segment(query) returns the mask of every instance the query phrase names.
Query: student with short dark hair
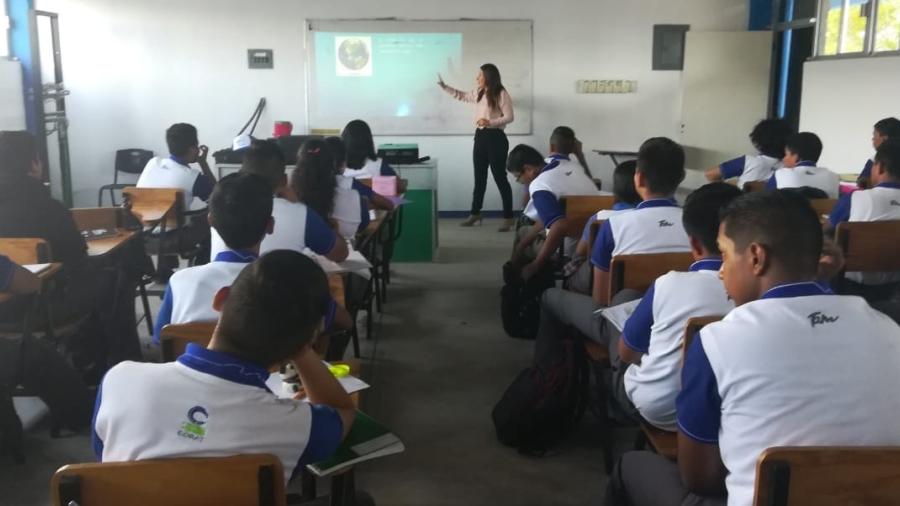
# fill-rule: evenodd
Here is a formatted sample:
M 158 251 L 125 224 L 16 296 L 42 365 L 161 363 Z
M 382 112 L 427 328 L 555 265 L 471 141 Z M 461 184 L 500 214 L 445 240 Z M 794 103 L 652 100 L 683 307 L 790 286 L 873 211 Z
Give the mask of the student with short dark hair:
M 336 262 L 340 262 L 347 258 L 348 250 L 346 242 L 331 228 L 326 219 L 302 202 L 297 201 L 297 196 L 288 184 L 285 169 L 284 154 L 274 141 L 255 141 L 247 151 L 240 171 L 258 175 L 270 184 L 270 196 L 273 200 L 272 215 L 275 223 L 272 233 L 264 237 L 259 251 L 263 253 L 277 249 L 289 249 L 300 252 L 308 248 L 315 253 Z M 228 248 L 213 226 L 212 233 L 212 257 Z
M 311 348 L 314 337 L 321 330 L 331 303 L 326 276 L 314 261 L 295 251 L 280 250 L 267 253 L 241 270 L 231 287 L 218 290 L 211 304 L 222 314 L 207 349 L 192 343 L 176 362 L 157 364 L 125 362 L 109 371 L 98 393 L 94 418 L 93 444 L 96 455 L 105 462 L 200 456 L 208 457 L 250 453 L 271 453 L 281 458 L 287 481 L 307 464 L 323 460 L 335 452 L 353 424 L 355 409 L 351 398 Z M 279 399 L 266 386 L 269 370 L 289 362 L 297 368 L 309 401 Z
M 178 188 L 183 190 L 185 209 L 190 209 L 194 196 L 204 201 L 208 200 L 216 181 L 207 161 L 208 147 L 199 143 L 197 129 L 192 125 L 185 123 L 177 123 L 166 129 L 166 141 L 169 152 L 169 157 L 154 157 L 145 166 L 136 184 L 140 188 Z M 193 162 L 200 166 L 200 171 L 190 167 Z
M 134 305 L 115 302 L 133 299 L 137 276 L 126 269 L 135 267 L 124 262 L 102 267 L 92 264 L 87 254 L 87 246 L 69 210 L 52 197 L 48 187 L 43 184 L 43 167 L 39 157 L 37 140 L 27 131 L 1 131 L 0 136 L 0 237 L 41 238 L 50 245 L 51 261 L 63 263 L 62 271 L 54 276 L 55 289 L 45 297 L 51 306 L 55 321 L 60 322 L 93 314 L 82 330 L 90 339 L 79 340 L 72 350 L 77 365 L 91 382 L 98 378 L 106 369 L 122 360 L 141 359 L 140 345 L 136 329 Z M 14 300 L 0 305 L 0 322 L 22 322 L 22 316 L 29 308 L 27 301 Z
M 866 190 L 860 190 L 842 196 L 834 207 L 829 219 L 831 227 L 835 228 L 842 222 L 849 222 L 900 220 L 900 139 L 891 139 L 879 144 L 870 173 L 871 182 L 875 186 Z M 871 303 L 887 300 L 900 290 L 900 273 L 896 272 L 870 273 L 848 272 L 840 291 L 862 296 Z
M 546 238 L 535 258 L 522 268 L 522 275 L 526 280 L 545 267 L 565 239 L 564 232 L 567 221 L 560 202 L 562 197 L 585 195 L 589 196 L 600 194 L 593 182 L 577 165 L 561 155 L 547 163 L 539 152 L 530 146 L 520 144 L 510 152 L 507 163 L 507 171 L 514 176 L 517 182 L 527 185 L 531 198 L 524 214 L 536 223 L 532 230 L 547 230 Z M 538 234 L 532 233 L 517 243 L 513 256 L 514 259 L 521 257 L 525 247 L 530 247 Z M 570 253 L 574 250 L 574 244 L 570 244 L 568 249 Z
M 644 420 L 662 430 L 675 431 L 675 399 L 679 390 L 684 326 L 691 317 L 726 315 L 734 306 L 718 276 L 722 261 L 717 243 L 720 212 L 732 201 L 742 194 L 741 190 L 727 183 L 710 183 L 692 192 L 685 201 L 682 220 L 691 245 L 691 252 L 695 261 L 686 272 L 671 271 L 655 280 L 625 324 L 621 337 L 611 339 L 609 349 L 612 366 L 611 394 L 626 414 L 636 421 Z
M 759 154 L 743 156 L 724 162 L 717 166 L 709 169 L 705 174 L 708 181 L 718 181 L 738 178 L 737 186 L 742 187 L 746 182 L 766 181 L 771 177 L 774 171 L 782 167 L 782 160 L 787 139 L 794 133 L 792 128 L 785 120 L 777 118 L 763 119 L 755 125 L 748 137 Z
M 573 129 L 567 126 L 558 126 L 552 131 L 550 139 L 550 150 L 551 154 L 545 162 L 550 163 L 555 157 L 569 160 L 573 154 L 587 177 L 592 178 L 592 176 L 583 153 L 582 144 L 578 139 Z
M 893 117 L 889 117 L 880 120 L 873 125 L 872 142 L 873 148 L 877 150 L 884 142 L 890 139 L 896 140 L 900 140 L 900 119 Z M 864 189 L 869 187 L 872 168 L 875 159 L 868 159 L 858 178 L 857 183 L 860 188 Z
M 608 490 L 608 505 L 726 504 L 743 506 L 752 504 L 757 460 L 765 449 L 778 446 L 894 446 L 900 444 L 900 427 L 894 422 L 900 409 L 900 396 L 884 390 L 884 386 L 900 383 L 900 327 L 858 297 L 834 295 L 817 281 L 824 238 L 817 215 L 803 197 L 790 192 L 752 192 L 733 201 L 723 214 L 717 242 L 724 256 L 721 274 L 725 288 L 737 307 L 721 321 L 707 325 L 693 339 L 684 359 L 681 391 L 676 401 L 679 446 L 677 464 L 647 452 L 625 453 L 613 473 Z M 835 374 L 848 369 L 848 364 L 866 364 L 849 374 Z
M 823 149 L 822 142 L 816 134 L 809 132 L 801 132 L 790 137 L 785 146 L 785 154 L 783 160 L 784 167 L 775 171 L 767 183 L 767 189 L 801 188 L 805 187 L 816 188 L 825 192 L 829 198 L 837 198 L 839 194 L 840 176 L 825 168 L 816 166 Z

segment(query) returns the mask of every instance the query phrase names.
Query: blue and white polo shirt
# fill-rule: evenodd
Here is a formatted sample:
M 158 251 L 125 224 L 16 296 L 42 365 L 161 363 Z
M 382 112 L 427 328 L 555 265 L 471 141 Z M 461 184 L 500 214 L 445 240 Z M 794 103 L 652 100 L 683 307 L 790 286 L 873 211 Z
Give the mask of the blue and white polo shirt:
M 772 446 L 863 445 L 900 445 L 900 425 L 895 422 L 900 409 L 900 396 L 890 386 L 900 384 L 900 327 L 887 316 L 873 309 L 861 297 L 832 295 L 827 288 L 812 282 L 780 285 L 769 290 L 759 299 L 736 308 L 721 321 L 703 327 L 688 349 L 682 373 L 682 390 L 676 401 L 678 427 L 683 434 L 701 443 L 718 444 L 728 475 L 726 479 L 729 506 L 751 506 L 757 460 L 762 451 Z
M 623 211 L 633 210 L 635 208 L 631 204 L 624 202 L 615 202 L 613 205 L 611 210 L 601 210 L 589 218 L 584 227 L 581 240 L 586 242 L 590 240 L 590 234 L 592 225 L 598 221 L 604 221 L 609 219 L 613 215 Z
M 626 323 L 621 338 L 628 347 L 643 354 L 640 363 L 630 365 L 625 374 L 624 381 L 626 393 L 643 418 L 662 430 L 677 431 L 675 403 L 681 384 L 679 372 L 681 368 L 684 326 L 691 317 L 725 315 L 734 308 L 718 275 L 722 262 L 719 257 L 710 257 L 691 264 L 689 272 L 672 271 L 658 278 L 650 288 Z
M 336 187 L 334 205 L 332 217 L 338 224 L 340 236 L 348 240 L 354 238 L 358 231 L 367 226 L 369 222 L 368 207 L 365 202 L 364 198 L 371 199 L 374 195 L 374 191 L 369 187 L 361 183 L 356 179 L 342 175 L 336 175 Z
M 367 158 L 363 166 L 358 169 L 345 168 L 343 175 L 359 179 L 371 178 L 375 176 L 397 176 L 397 174 L 390 164 L 389 164 L 381 158 L 377 158 L 374 160 Z
M 793 168 L 783 168 L 778 170 L 772 175 L 767 184 L 767 189 L 776 189 L 809 187 L 821 189 L 831 198 L 839 198 L 840 176 L 825 168 L 815 166 L 815 162 L 801 161 Z
M 286 481 L 307 464 L 323 460 L 335 452 L 342 441 L 343 424 L 338 412 L 330 407 L 279 398 L 264 385 L 270 373 L 260 365 L 247 362 L 230 355 L 191 344 L 177 361 L 163 364 L 122 362 L 108 371 L 98 392 L 93 422 L 93 449 L 102 462 L 191 457 L 218 457 L 251 453 L 265 453 L 277 455 L 283 463 Z
M 774 171 L 782 168 L 782 160 L 762 154 L 742 156 L 722 163 L 719 167 L 723 180 L 738 178 L 738 186 L 741 187 L 747 182 L 766 181 L 771 177 Z
M 613 256 L 628 254 L 643 254 L 673 252 L 690 252 L 689 240 L 682 223 L 682 210 L 673 199 L 661 199 L 644 200 L 632 211 L 618 213 L 610 217 L 601 227 L 592 249 L 592 264 L 597 268 L 604 271 L 609 270 Z
M 302 203 L 290 201 L 277 197 L 273 199 L 273 208 L 272 215 L 275 223 L 273 233 L 264 237 L 260 249 L 260 254 L 279 249 L 284 249 L 302 252 L 307 248 L 320 255 L 327 255 L 333 248 L 339 237 L 336 233 L 322 217 Z M 215 258 L 218 253 L 228 249 L 216 230 L 212 226 L 211 231 L 211 258 Z
M 835 206 L 829 218 L 831 224 L 835 227 L 842 222 L 861 222 L 891 220 L 900 220 L 900 183 L 883 182 L 868 190 L 858 190 L 849 194 L 842 195 Z M 857 282 L 870 285 L 885 284 L 900 281 L 900 273 L 890 272 L 873 272 L 869 273 L 853 272 L 848 272 L 845 277 Z
M 214 188 L 215 182 L 200 171 L 180 161 L 175 157 L 153 157 L 145 166 L 136 184 L 137 188 L 180 188 L 183 192 L 185 209 L 190 209 L 194 196 L 204 201 L 208 200 Z
M 527 217 L 535 221 L 541 220 L 548 230 L 553 224 L 565 215 L 560 202 L 561 197 L 572 196 L 594 196 L 600 194 L 594 182 L 587 176 L 579 163 L 571 160 L 567 155 L 554 154 L 549 157 L 549 161 L 534 180 L 529 184 L 530 200 L 524 212 Z

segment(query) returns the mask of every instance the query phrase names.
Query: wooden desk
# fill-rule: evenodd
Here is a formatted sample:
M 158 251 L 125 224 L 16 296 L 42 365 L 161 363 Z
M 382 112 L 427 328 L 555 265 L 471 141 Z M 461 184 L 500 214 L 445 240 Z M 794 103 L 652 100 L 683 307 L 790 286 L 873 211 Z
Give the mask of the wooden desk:
M 129 203 L 129 209 L 142 223 L 146 227 L 154 227 L 160 224 L 165 218 L 169 217 L 170 229 L 178 225 L 169 216 L 183 200 L 183 190 L 172 188 L 142 188 L 128 187 L 123 190 L 123 194 Z
M 618 166 L 619 164 L 617 157 L 621 157 L 636 158 L 639 153 L 631 151 L 609 150 L 605 150 L 595 149 L 592 151 L 599 155 L 604 156 L 609 156 L 615 166 Z
M 384 210 L 376 210 L 376 218 L 370 221 L 362 234 L 367 237 L 374 235 L 381 228 L 388 216 L 389 212 Z
M 124 229 L 118 229 L 115 236 L 104 237 L 95 239 L 90 239 L 86 241 L 88 248 L 88 255 L 92 257 L 101 257 L 107 255 L 116 251 L 134 238 L 138 236 L 138 232 Z
M 331 296 L 341 307 L 346 308 L 345 291 L 344 279 L 343 275 L 336 273 L 332 273 L 328 275 L 329 288 Z
M 47 263 L 43 264 L 33 264 L 21 265 L 33 273 L 44 283 L 57 274 L 62 268 L 62 263 Z M 0 303 L 7 301 L 16 296 L 14 294 L 6 293 L 0 293 Z

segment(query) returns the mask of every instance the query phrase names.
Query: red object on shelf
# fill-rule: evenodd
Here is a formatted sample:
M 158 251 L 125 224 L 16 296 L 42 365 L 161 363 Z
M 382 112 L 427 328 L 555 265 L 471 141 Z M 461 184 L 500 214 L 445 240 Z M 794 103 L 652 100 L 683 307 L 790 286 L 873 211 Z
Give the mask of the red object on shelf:
M 276 121 L 274 124 L 274 128 L 273 137 L 277 138 L 291 135 L 293 127 L 292 123 L 288 121 Z

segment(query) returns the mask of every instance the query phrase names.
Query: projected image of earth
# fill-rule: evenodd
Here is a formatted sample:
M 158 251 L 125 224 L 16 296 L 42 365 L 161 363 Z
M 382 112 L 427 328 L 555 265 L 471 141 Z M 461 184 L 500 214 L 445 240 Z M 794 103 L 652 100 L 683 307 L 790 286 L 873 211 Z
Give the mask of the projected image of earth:
M 341 43 L 338 50 L 338 56 L 340 61 L 347 69 L 357 71 L 363 69 L 368 63 L 370 59 L 370 54 L 368 46 L 365 41 L 359 38 L 348 38 Z

